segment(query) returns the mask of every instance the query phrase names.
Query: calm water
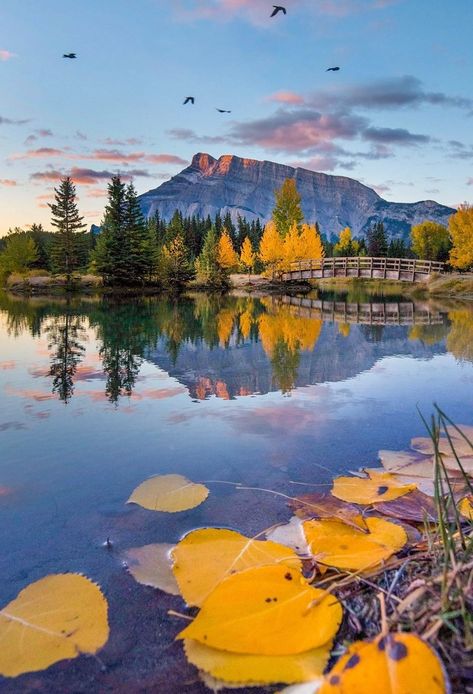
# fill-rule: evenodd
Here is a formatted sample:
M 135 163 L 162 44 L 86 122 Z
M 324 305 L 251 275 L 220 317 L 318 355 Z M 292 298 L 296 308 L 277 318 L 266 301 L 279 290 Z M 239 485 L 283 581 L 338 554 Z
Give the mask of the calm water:
M 180 601 L 134 583 L 122 566 L 121 551 L 153 542 L 174 542 L 189 529 L 204 525 L 229 526 L 252 535 L 289 516 L 283 503 L 267 493 L 235 490 L 233 486 L 210 482 L 211 496 L 200 508 L 176 515 L 157 514 L 124 504 L 134 487 L 150 475 L 177 471 L 196 480 L 234 481 L 293 494 L 309 489 L 292 482 L 328 483 L 336 473 L 375 462 L 379 448 L 406 449 L 412 436 L 424 433 L 416 407 L 428 416 L 436 401 L 459 423 L 473 424 L 473 308 L 466 305 L 441 306 L 380 299 L 371 305 L 359 297 L 327 297 L 326 301 L 257 299 L 197 295 L 176 300 L 150 298 L 139 301 L 20 299 L 0 295 L 0 594 L 0 605 L 11 599 L 27 584 L 53 572 L 82 572 L 102 585 L 110 604 L 111 639 L 101 655 L 105 670 L 97 660 L 83 657 L 10 681 L 0 681 L 1 691 L 124 691 L 203 692 L 193 669 L 186 665 L 174 637 L 183 623 L 167 616 L 167 609 L 183 609 Z M 110 551 L 102 545 L 108 536 L 114 545 Z

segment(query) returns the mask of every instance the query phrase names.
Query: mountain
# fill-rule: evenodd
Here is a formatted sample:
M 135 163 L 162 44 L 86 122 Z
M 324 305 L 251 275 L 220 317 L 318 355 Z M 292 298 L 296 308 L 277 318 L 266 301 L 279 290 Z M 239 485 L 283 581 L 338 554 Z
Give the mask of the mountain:
M 140 196 L 142 211 L 148 218 L 158 212 L 162 218 L 169 220 L 177 208 L 185 216 L 213 217 L 218 213 L 224 215 L 229 211 L 235 221 L 239 214 L 250 220 L 258 218 L 263 221 L 269 220 L 274 204 L 274 191 L 280 187 L 286 178 L 295 178 L 302 200 L 303 211 L 307 222 L 318 222 L 322 231 L 327 234 L 337 233 L 346 226 L 350 226 L 355 236 L 364 236 L 373 222 L 382 221 L 392 236 L 407 236 L 412 225 L 427 219 L 446 224 L 449 217 L 456 210 L 430 200 L 413 203 L 394 203 L 384 200 L 372 189 L 351 178 L 320 173 L 270 162 L 242 158 L 232 155 L 221 156 L 218 160 L 206 153 L 198 153 L 193 157 L 191 165 L 158 187 Z

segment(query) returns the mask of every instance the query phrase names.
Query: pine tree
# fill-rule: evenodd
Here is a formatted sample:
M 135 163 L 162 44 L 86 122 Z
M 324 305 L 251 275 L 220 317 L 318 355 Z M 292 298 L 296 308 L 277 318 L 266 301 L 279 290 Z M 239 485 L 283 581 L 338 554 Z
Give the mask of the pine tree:
M 94 261 L 98 272 L 103 278 L 105 284 L 110 285 L 116 284 L 123 285 L 129 282 L 129 247 L 127 235 L 127 208 L 126 187 L 119 176 L 113 176 L 108 186 L 108 201 L 101 226 L 101 231 L 94 254 Z
M 144 284 L 149 271 L 149 249 L 148 244 L 149 236 L 147 227 L 143 216 L 141 210 L 136 190 L 132 182 L 128 184 L 125 193 L 125 204 L 126 208 L 125 221 L 126 234 L 129 251 L 128 265 L 129 279 L 129 284 Z
M 49 205 L 52 216 L 51 225 L 57 229 L 51 251 L 53 266 L 56 270 L 66 275 L 66 281 L 68 285 L 71 283 L 73 272 L 84 264 L 86 251 L 85 242 L 85 226 L 78 210 L 76 199 L 76 189 L 70 177 L 65 177 L 55 191 L 55 202 Z
M 376 222 L 370 229 L 367 234 L 367 248 L 368 256 L 375 257 L 386 257 L 388 252 L 388 245 L 387 238 L 383 222 Z
M 301 197 L 297 190 L 295 179 L 286 179 L 281 187 L 275 194 L 275 206 L 272 214 L 272 218 L 281 237 L 284 238 L 294 223 L 299 228 L 304 218 L 301 207 Z
M 248 282 L 251 283 L 251 271 L 254 266 L 256 258 L 250 239 L 247 237 L 245 237 L 242 246 L 240 257 L 240 261 L 243 266 L 247 268 L 248 272 Z
M 282 239 L 278 231 L 274 222 L 270 221 L 266 226 L 261 241 L 259 251 L 259 257 L 264 265 L 270 269 L 272 278 L 274 279 L 276 269 L 282 261 L 284 256 Z

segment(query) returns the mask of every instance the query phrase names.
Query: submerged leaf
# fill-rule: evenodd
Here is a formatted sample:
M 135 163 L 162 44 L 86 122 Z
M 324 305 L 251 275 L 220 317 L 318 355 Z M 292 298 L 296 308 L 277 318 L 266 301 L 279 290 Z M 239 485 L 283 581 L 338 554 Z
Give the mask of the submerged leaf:
M 400 484 L 396 477 L 389 473 L 379 470 L 369 470 L 369 478 L 343 477 L 335 478 L 333 483 L 332 494 L 340 500 L 362 504 L 371 504 L 394 499 L 408 493 L 416 488 L 414 484 Z
M 193 483 L 183 476 L 176 474 L 170 474 L 152 477 L 140 484 L 132 493 L 127 503 L 135 503 L 147 509 L 155 511 L 176 512 L 191 509 L 201 504 L 207 498 L 209 491 L 203 484 Z
M 283 566 L 266 566 L 247 570 L 225 579 L 206 600 L 195 620 L 179 634 L 178 638 L 195 640 L 214 648 L 239 653 L 266 655 L 287 655 L 305 652 L 323 645 L 332 639 L 338 630 L 342 617 L 342 607 L 333 595 L 309 585 L 296 570 Z
M 469 495 L 462 499 L 459 504 L 459 510 L 461 514 L 469 520 L 473 520 L 473 495 Z
M 175 545 L 164 544 L 152 544 L 141 547 L 127 549 L 124 555 L 128 570 L 138 583 L 156 588 L 172 595 L 179 595 L 180 591 L 172 571 L 172 562 L 171 553 Z
M 265 541 L 248 538 L 233 530 L 214 528 L 205 528 L 190 532 L 178 544 L 173 551 L 174 566 L 173 571 L 183 597 L 188 604 L 200 606 L 209 595 L 226 577 L 250 568 L 275 564 L 283 564 L 301 571 L 302 565 L 295 552 L 286 546 L 269 541 Z
M 345 654 L 327 674 L 318 694 L 355 694 L 374 691 L 384 694 L 444 694 L 449 690 L 441 662 L 433 650 L 417 635 L 405 633 L 397 633 L 384 636 L 379 636 L 372 642 L 357 642 L 351 645 Z
M 234 653 L 209 647 L 194 640 L 184 639 L 184 647 L 187 658 L 194 666 L 225 682 L 251 686 L 256 683 L 260 685 L 276 683 L 296 683 L 310 681 L 322 676 L 328 662 L 332 645 L 332 640 L 322 646 L 302 653 L 291 655 L 257 655 Z
M 14 677 L 27 672 L 42 670 L 61 660 L 74 658 L 83 653 L 94 654 L 108 641 L 109 631 L 107 614 L 108 608 L 107 603 L 99 587 L 84 576 L 73 574 L 58 574 L 48 576 L 31 584 L 21 591 L 16 598 L 0 611 L 0 674 L 9 677 Z
M 407 538 L 406 533 L 402 527 L 389 521 L 375 517 L 367 517 L 366 522 L 370 533 L 364 533 L 336 520 L 305 521 L 304 526 L 305 532 L 312 554 L 318 563 L 342 569 L 363 570 L 377 565 L 386 560 L 405 545 Z
M 329 519 L 335 518 L 350 525 L 366 530 L 366 525 L 358 507 L 341 500 L 337 498 L 330 493 L 313 493 L 301 496 L 288 503 L 294 510 L 295 514 L 302 519 L 321 518 Z
M 266 533 L 266 537 L 267 539 L 293 549 L 298 555 L 308 555 L 309 551 L 304 533 L 302 520 L 298 516 L 293 516 L 288 523 L 275 527 Z

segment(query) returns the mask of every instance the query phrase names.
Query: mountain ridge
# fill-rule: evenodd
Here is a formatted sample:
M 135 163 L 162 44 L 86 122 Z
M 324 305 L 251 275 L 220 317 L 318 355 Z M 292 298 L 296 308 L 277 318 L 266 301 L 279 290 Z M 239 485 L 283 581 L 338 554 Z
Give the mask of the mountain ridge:
M 306 220 L 311 223 L 318 222 L 322 232 L 329 235 L 333 233 L 338 234 L 345 226 L 350 226 L 355 236 L 364 236 L 373 223 L 382 221 L 392 237 L 407 237 L 411 226 L 427 219 L 446 224 L 454 209 L 431 200 L 427 200 L 410 203 L 388 202 L 371 188 L 353 178 L 322 173 L 269 161 L 244 158 L 229 154 L 222 155 L 218 159 L 207 153 L 199 152 L 193 156 L 191 164 L 169 180 L 139 197 L 143 213 L 149 218 L 157 212 L 164 219 L 169 220 L 177 209 L 185 216 L 214 217 L 218 213 L 224 216 L 228 211 L 235 222 L 239 214 L 250 221 L 259 218 L 263 223 L 269 220 L 274 204 L 274 193 L 286 178 L 294 178 L 302 199 L 302 207 Z

